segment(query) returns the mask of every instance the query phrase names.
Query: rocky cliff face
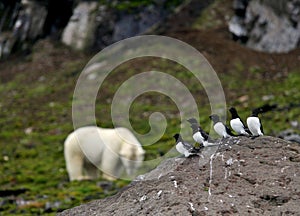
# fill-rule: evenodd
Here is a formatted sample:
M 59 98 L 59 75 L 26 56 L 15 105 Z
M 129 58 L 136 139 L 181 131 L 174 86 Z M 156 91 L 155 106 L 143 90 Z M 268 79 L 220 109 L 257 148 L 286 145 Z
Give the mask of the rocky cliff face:
M 95 36 L 95 25 L 96 15 L 94 11 L 97 10 L 97 2 L 82 2 L 74 9 L 73 14 L 70 19 L 67 26 L 65 28 L 62 35 L 62 42 L 76 49 L 82 50 L 91 48 L 95 39 L 94 34 Z
M 78 3 L 73 12 L 73 14 L 67 26 L 64 30 L 62 38 L 62 42 L 76 49 L 85 50 L 89 50 L 93 48 L 98 50 L 103 48 L 108 45 L 123 39 L 145 33 L 146 32 L 165 19 L 172 11 L 172 6 L 168 6 L 166 1 L 158 1 L 140 5 L 135 7 L 131 7 L 121 2 L 123 1 L 115 1 L 114 4 L 105 4 L 94 1 L 87 2 L 83 1 Z
M 28 50 L 34 42 L 43 37 L 51 37 L 60 40 L 67 45 L 80 50 L 100 50 L 106 46 L 122 39 L 149 32 L 159 25 L 161 29 L 168 30 L 192 24 L 192 20 L 178 20 L 176 15 L 169 19 L 174 11 L 187 11 L 196 19 L 202 10 L 214 0 L 203 1 L 188 0 L 184 1 L 174 0 L 152 1 L 122 1 L 116 0 L 112 1 L 64 0 L 59 1 L 49 0 L 2 0 L 0 4 L 0 59 L 9 56 L 13 51 Z M 251 48 L 262 51 L 271 52 L 287 52 L 299 46 L 300 34 L 300 0 L 277 1 L 267 0 L 233 0 L 233 6 L 235 13 L 229 23 L 229 28 L 235 39 L 241 41 Z
M 287 52 L 296 48 L 299 47 L 300 35 L 300 0 L 287 0 L 289 1 L 281 0 L 277 1 L 265 0 L 261 1 L 257 0 L 235 0 L 233 7 L 235 11 L 235 14 L 229 22 L 229 29 L 236 40 L 240 40 L 247 45 L 247 46 L 256 50 L 274 53 Z
M 50 36 L 54 37 L 60 35 L 61 28 L 64 28 L 71 15 L 72 11 L 73 0 L 63 0 L 59 1 L 43 0 L 13 0 L 9 1 L 4 1 L 0 2 L 0 59 L 8 56 L 15 51 L 26 50 L 37 40 L 42 37 Z
M 278 138 L 268 137 L 260 137 L 254 140 L 242 137 L 224 140 L 218 149 L 206 148 L 203 153 L 203 157 L 181 158 L 172 158 L 165 161 L 153 171 L 140 177 L 130 185 L 115 195 L 106 199 L 98 200 L 70 209 L 58 214 L 59 216 L 76 215 L 190 215 L 297 215 L 300 211 L 300 148 L 299 144 L 287 142 Z
M 125 2 L 116 0 L 107 2 L 94 0 L 90 1 L 84 0 L 77 1 L 73 0 L 63 0 L 59 1 L 47 0 L 13 0 L 0 2 L 0 59 L 9 56 L 14 50 L 25 50 L 38 39 L 42 37 L 51 37 L 57 39 L 61 39 L 61 41 L 75 49 L 83 50 L 100 49 L 116 41 L 133 36 L 144 33 L 163 20 L 181 3 L 177 0 L 167 1 L 129 1 Z

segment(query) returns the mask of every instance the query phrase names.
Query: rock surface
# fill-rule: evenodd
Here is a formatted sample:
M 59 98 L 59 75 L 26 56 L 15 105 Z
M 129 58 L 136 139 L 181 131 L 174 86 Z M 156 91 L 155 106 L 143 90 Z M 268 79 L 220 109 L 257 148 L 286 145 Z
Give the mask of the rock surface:
M 282 138 L 282 139 L 293 142 L 296 142 L 300 144 L 300 134 L 298 134 L 292 129 L 288 129 L 280 132 L 278 137 Z
M 283 0 L 275 1 L 265 0 L 261 1 L 257 0 L 235 0 L 233 5 L 235 12 L 235 14 L 229 22 L 229 30 L 234 35 L 234 39 L 239 39 L 249 47 L 256 50 L 274 53 L 287 52 L 299 47 L 300 33 L 300 0 L 289 0 L 287 1 Z
M 169 15 L 173 13 L 176 7 L 183 3 L 174 1 L 147 1 L 139 2 L 123 1 L 115 0 L 111 1 L 83 0 L 63 0 L 59 1 L 47 0 L 12 0 L 0 2 L 0 59 L 5 58 L 15 51 L 30 51 L 31 45 L 39 39 L 43 37 L 49 37 L 60 40 L 65 44 L 79 50 L 99 50 L 117 41 L 151 31 L 154 27 L 163 22 Z
M 205 150 L 204 157 L 178 158 L 172 158 L 165 161 L 154 170 L 135 181 L 114 196 L 85 204 L 59 213 L 60 216 L 75 215 L 179 215 L 297 215 L 300 211 L 300 144 L 287 142 L 281 139 L 266 136 L 253 139 L 240 137 L 224 140 L 220 146 Z
M 96 15 L 95 10 L 97 10 L 97 2 L 80 2 L 76 7 L 66 27 L 63 32 L 62 37 L 62 41 L 63 43 L 72 47 L 75 49 L 84 50 L 90 49 L 92 47 L 95 40 L 96 22 L 95 23 Z
M 94 1 L 87 2 L 81 1 L 77 5 L 69 22 L 63 33 L 62 42 L 76 49 L 82 50 L 101 49 L 113 43 L 123 39 L 145 33 L 151 29 L 160 22 L 164 20 L 172 11 L 172 9 L 166 6 L 166 1 L 157 1 L 157 3 L 153 3 L 145 6 L 141 5 L 136 8 L 118 9 L 117 7 L 113 7 Z M 115 1 L 115 5 L 121 4 L 121 1 Z
M 46 36 L 59 37 L 61 33 L 61 29 L 64 28 L 71 15 L 73 0 L 63 0 L 59 1 L 43 0 L 12 0 L 8 1 L 0 1 L 0 59 L 8 57 L 12 53 L 16 51 L 26 51 L 30 50 L 31 45 L 41 38 Z
M 36 39 L 43 34 L 43 29 L 47 14 L 47 11 L 44 5 L 36 1 L 23 0 L 15 5 L 15 9 L 11 11 L 7 10 L 9 12 L 13 14 L 11 20 L 8 19 L 7 17 L 9 13 L 7 13 L 7 16 L 2 17 L 0 16 L 2 22 L 10 21 L 11 30 L 9 31 L 4 31 L 0 36 L 0 59 L 8 56 L 12 51 L 13 47 L 19 45 L 16 43 L 23 43 L 22 46 L 27 46 L 26 41 L 32 41 Z M 1 33 L 3 27 L 1 24 L 0 33 Z M 22 47 L 22 49 L 26 49 L 26 47 Z

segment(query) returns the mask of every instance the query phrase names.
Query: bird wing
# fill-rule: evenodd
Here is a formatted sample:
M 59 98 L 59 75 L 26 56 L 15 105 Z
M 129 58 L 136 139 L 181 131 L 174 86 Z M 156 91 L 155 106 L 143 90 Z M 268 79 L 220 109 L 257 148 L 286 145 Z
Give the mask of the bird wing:
M 201 134 L 205 141 L 207 141 L 209 138 L 209 136 L 203 129 L 199 128 L 199 130 Z
M 247 126 L 242 120 L 241 118 L 240 120 L 243 125 L 244 130 L 245 130 L 250 136 L 251 132 Z
M 250 136 L 251 132 L 244 122 L 243 122 L 241 118 L 240 120 L 243 125 L 244 130 L 245 130 Z
M 228 126 L 224 125 L 227 133 L 228 134 L 232 136 L 235 136 L 232 132 Z
M 239 118 L 245 130 L 246 130 L 247 126 L 246 128 L 246 125 L 241 118 Z
M 245 131 L 250 135 L 252 134 L 248 127 L 245 127 Z
M 263 127 L 260 119 L 259 118 L 260 128 L 261 131 L 264 135 Z
M 189 143 L 185 141 L 182 141 L 182 145 L 188 150 L 194 149 L 193 148 L 193 146 Z

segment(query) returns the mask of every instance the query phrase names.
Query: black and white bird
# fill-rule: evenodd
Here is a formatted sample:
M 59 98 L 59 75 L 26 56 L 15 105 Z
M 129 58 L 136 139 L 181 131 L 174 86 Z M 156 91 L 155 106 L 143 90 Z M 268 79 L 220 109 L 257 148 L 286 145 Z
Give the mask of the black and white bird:
M 174 137 L 176 141 L 176 150 L 180 153 L 185 155 L 185 157 L 190 157 L 188 156 L 194 155 L 198 153 L 196 149 L 189 143 L 183 140 L 180 134 L 176 134 L 172 137 Z
M 204 131 L 201 127 L 200 125 L 195 118 L 191 118 L 187 120 L 191 125 L 192 131 L 193 129 L 193 134 L 192 136 L 195 142 L 199 143 L 200 144 L 202 143 L 204 147 L 211 145 L 212 145 L 213 140 L 210 138 L 209 134 Z
M 210 115 L 209 117 L 213 122 L 214 126 L 213 127 L 216 133 L 221 136 L 221 137 L 226 138 L 233 136 L 235 136 L 227 126 L 222 122 L 220 120 L 219 116 L 215 114 Z
M 232 118 L 231 116 L 230 125 L 231 127 L 237 134 L 242 135 L 250 136 L 250 132 L 248 128 L 246 127 L 244 123 L 239 116 L 236 109 L 233 107 L 232 106 L 229 110 L 231 114 Z
M 260 114 L 261 109 L 259 108 L 253 110 L 251 116 L 247 118 L 247 125 L 250 131 L 254 137 L 261 136 L 264 134 L 262 124 L 259 118 L 258 117 L 259 112 Z

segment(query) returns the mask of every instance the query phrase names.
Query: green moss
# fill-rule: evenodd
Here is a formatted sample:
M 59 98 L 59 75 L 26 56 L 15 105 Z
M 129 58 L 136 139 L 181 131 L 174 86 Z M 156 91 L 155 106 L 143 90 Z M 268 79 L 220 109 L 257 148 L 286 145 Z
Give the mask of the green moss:
M 224 17 L 220 14 L 225 14 L 225 12 L 228 16 L 228 8 L 224 7 L 224 1 L 219 0 L 215 0 L 214 2 L 202 11 L 200 17 L 196 19 L 192 25 L 192 28 L 197 29 L 209 29 L 217 27 L 223 24 L 224 20 L 223 21 Z
M 99 0 L 99 3 L 110 7 L 120 11 L 124 11 L 131 12 L 142 7 L 145 7 L 149 5 L 156 5 L 157 3 L 157 1 L 153 0 L 137 0 L 119 1 L 116 2 L 112 1 Z M 164 3 L 164 7 L 168 9 L 171 9 L 183 3 L 183 1 L 181 0 L 168 0 Z

